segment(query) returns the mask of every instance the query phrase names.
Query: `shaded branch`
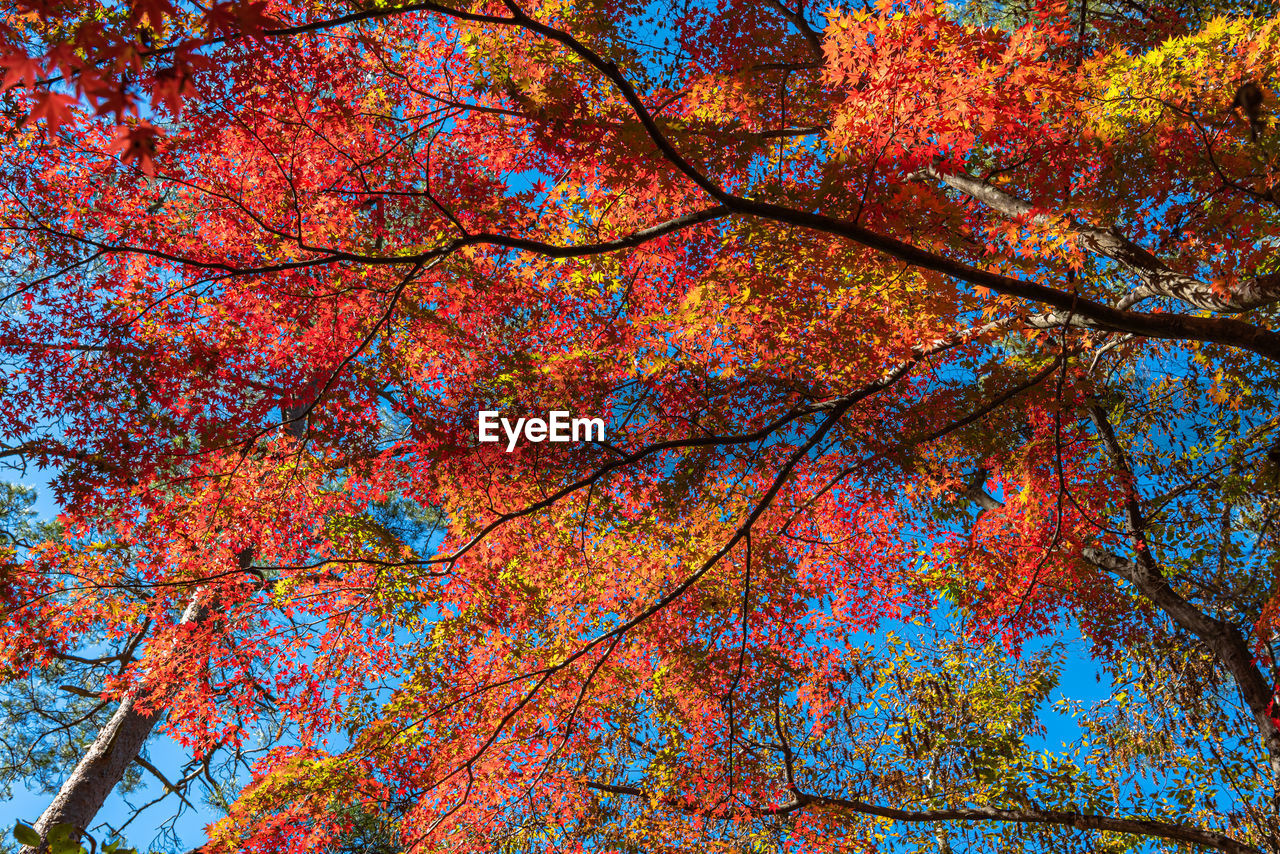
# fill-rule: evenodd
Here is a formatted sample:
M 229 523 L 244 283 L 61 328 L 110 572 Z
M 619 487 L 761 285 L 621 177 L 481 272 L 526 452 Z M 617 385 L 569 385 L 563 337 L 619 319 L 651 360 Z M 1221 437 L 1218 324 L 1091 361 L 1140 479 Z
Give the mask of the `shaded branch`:
M 982 806 L 927 810 L 911 810 L 871 804 L 856 800 L 794 791 L 792 799 L 784 804 L 765 806 L 747 806 L 746 813 L 754 817 L 785 815 L 812 807 L 827 808 L 906 823 L 965 822 L 991 822 L 1046 825 L 1083 830 L 1105 831 L 1191 843 L 1234 854 L 1263 854 L 1260 850 L 1240 842 L 1222 833 L 1189 825 L 1144 818 L 1128 818 L 1073 811 L 1053 810 L 1030 807 L 1011 809 Z M 655 799 L 682 812 L 717 818 L 733 818 L 732 812 L 723 808 L 705 808 L 698 801 L 664 796 Z M 653 796 L 638 787 L 590 782 L 584 782 L 586 788 L 611 794 L 654 800 Z
M 979 202 L 1008 218 L 1039 227 L 1061 226 L 1073 233 L 1090 252 L 1111 259 L 1140 278 L 1143 284 L 1124 298 L 1116 307 L 1126 309 L 1149 297 L 1169 297 L 1209 311 L 1240 312 L 1280 302 L 1280 274 L 1261 275 L 1239 281 L 1230 295 L 1224 296 L 1210 284 L 1172 269 L 1162 260 L 1115 229 L 1102 228 L 1080 220 L 1070 214 L 1056 215 L 1041 211 L 1029 203 L 972 176 L 961 173 L 947 175 L 929 165 L 916 175 L 927 175 Z
M 1178 626 L 1199 638 L 1223 667 L 1231 674 L 1244 701 L 1254 718 L 1266 749 L 1274 779 L 1280 782 L 1280 730 L 1270 713 L 1274 690 L 1257 665 L 1250 646 L 1237 626 L 1206 614 L 1173 589 L 1154 557 L 1146 535 L 1147 524 L 1133 487 L 1135 478 L 1127 457 L 1103 408 L 1094 402 L 1088 410 L 1112 462 L 1124 480 L 1124 527 L 1134 546 L 1136 560 L 1125 559 L 1102 549 L 1090 548 L 1083 550 L 1083 556 L 1092 563 L 1130 582 L 1145 597 L 1172 619 Z
M 510 0 L 503 0 L 512 14 L 510 19 L 492 19 L 493 23 L 523 27 L 567 48 L 607 78 L 620 93 L 662 156 L 678 171 L 732 213 L 783 223 L 847 239 L 915 267 L 932 271 L 1006 295 L 1043 304 L 1091 322 L 1099 328 L 1132 333 L 1153 338 L 1206 341 L 1244 349 L 1280 362 L 1280 336 L 1267 329 L 1230 318 L 1208 318 L 1177 314 L 1148 314 L 1112 307 L 1071 292 L 985 270 L 934 253 L 891 236 L 871 231 L 857 222 L 732 194 L 686 159 L 658 125 L 656 119 L 617 64 L 602 57 L 572 35 L 531 18 Z M 435 11 L 451 16 L 454 10 L 441 6 Z

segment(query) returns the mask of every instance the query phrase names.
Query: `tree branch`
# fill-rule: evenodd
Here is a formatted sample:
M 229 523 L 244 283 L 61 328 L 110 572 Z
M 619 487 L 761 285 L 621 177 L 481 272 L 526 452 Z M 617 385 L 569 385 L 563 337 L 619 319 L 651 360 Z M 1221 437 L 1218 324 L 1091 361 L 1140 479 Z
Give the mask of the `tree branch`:
M 522 27 L 564 46 L 606 77 L 620 93 L 661 155 L 679 172 L 732 213 L 788 224 L 844 238 L 918 268 L 934 271 L 1006 295 L 1043 304 L 1091 322 L 1100 328 L 1165 339 L 1205 341 L 1248 350 L 1280 362 L 1280 336 L 1270 330 L 1230 318 L 1208 318 L 1177 314 L 1147 314 L 1110 306 L 1067 291 L 993 272 L 933 253 L 889 235 L 874 232 L 853 221 L 738 196 L 726 190 L 684 157 L 658 125 L 656 119 L 617 64 L 604 58 L 570 34 L 533 19 L 510 0 L 504 2 L 512 14 L 510 20 L 494 19 L 493 23 Z M 455 11 L 441 5 L 434 10 L 448 16 Z
M 1280 274 L 1261 275 L 1240 281 L 1230 295 L 1224 296 L 1207 283 L 1172 269 L 1165 262 L 1116 230 L 1102 228 L 1080 220 L 1070 214 L 1056 215 L 1039 211 L 1029 203 L 967 174 L 945 174 L 929 165 L 918 173 L 931 177 L 981 203 L 1010 219 L 1041 227 L 1063 226 L 1076 235 L 1090 252 L 1111 259 L 1138 276 L 1144 284 L 1120 301 L 1118 308 L 1127 309 L 1144 299 L 1157 296 L 1176 299 L 1201 309 L 1226 312 L 1240 312 L 1280 302 Z
M 982 806 L 929 810 L 910 810 L 871 804 L 856 800 L 793 791 L 792 801 L 772 806 L 748 806 L 746 812 L 753 817 L 784 815 L 811 807 L 823 807 L 906 823 L 967 822 L 992 822 L 1047 825 L 1084 830 L 1108 831 L 1144 837 L 1192 843 L 1234 854 L 1263 854 L 1260 850 L 1218 832 L 1188 825 L 1144 818 L 1126 818 L 1072 811 L 1042 809 L 1034 807 L 1011 809 Z M 718 818 L 732 818 L 732 814 L 723 808 L 704 808 L 697 801 L 666 796 L 655 799 L 682 812 Z M 631 786 L 584 782 L 586 788 L 617 795 L 653 799 L 645 790 Z
M 1257 665 L 1249 645 L 1238 627 L 1204 613 L 1174 590 L 1156 562 L 1146 536 L 1146 522 L 1137 499 L 1132 469 L 1103 408 L 1096 403 L 1089 406 L 1089 413 L 1115 466 L 1124 480 L 1124 525 L 1134 545 L 1137 560 L 1128 560 L 1101 549 L 1087 548 L 1082 553 L 1087 560 L 1128 581 L 1145 597 L 1169 616 L 1178 626 L 1199 638 L 1219 662 L 1232 676 L 1242 697 L 1254 718 L 1266 749 L 1274 780 L 1280 783 L 1280 729 L 1270 715 L 1275 692 Z

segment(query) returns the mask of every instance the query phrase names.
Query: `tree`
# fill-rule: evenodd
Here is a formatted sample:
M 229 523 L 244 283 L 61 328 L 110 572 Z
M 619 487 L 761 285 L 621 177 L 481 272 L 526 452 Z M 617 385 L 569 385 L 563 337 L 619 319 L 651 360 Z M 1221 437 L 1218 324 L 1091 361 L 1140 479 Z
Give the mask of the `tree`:
M 133 650 L 115 675 L 91 687 L 132 734 L 98 733 L 109 773 L 85 758 L 36 830 L 64 821 L 83 827 L 159 722 L 194 753 L 256 760 L 205 850 L 334 849 L 394 821 L 399 847 L 416 851 L 1204 849 L 1280 852 L 1276 533 L 1280 462 L 1276 139 L 1271 117 L 1280 23 L 1273 4 L 1088 2 L 807 4 L 556 2 L 21 2 L 6 8 L 3 252 L 8 296 L 0 337 L 9 368 L 0 398 L 10 459 L 56 469 L 62 530 L 5 571 L 5 677 L 14 680 L 112 643 Z M 1044 751 L 1066 645 L 1077 635 L 1113 690 L 1096 706 L 1076 709 L 1081 735 Z M 606 420 L 603 441 L 479 443 L 481 410 L 521 419 L 558 411 Z

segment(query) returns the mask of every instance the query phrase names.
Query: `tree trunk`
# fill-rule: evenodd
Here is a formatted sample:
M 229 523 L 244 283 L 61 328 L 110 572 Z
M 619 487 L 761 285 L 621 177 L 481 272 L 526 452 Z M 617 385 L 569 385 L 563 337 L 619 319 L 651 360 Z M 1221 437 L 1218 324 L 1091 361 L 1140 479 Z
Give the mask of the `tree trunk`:
M 86 831 L 109 794 L 120 781 L 129 765 L 137 758 L 155 726 L 164 715 L 158 708 L 148 715 L 136 710 L 133 695 L 126 695 L 109 721 L 102 729 L 33 828 L 45 839 L 51 827 L 67 823 L 81 832 Z M 199 623 L 206 617 L 208 610 L 200 601 L 202 591 L 198 589 L 182 615 L 180 623 Z M 20 854 L 35 854 L 37 848 L 23 847 Z

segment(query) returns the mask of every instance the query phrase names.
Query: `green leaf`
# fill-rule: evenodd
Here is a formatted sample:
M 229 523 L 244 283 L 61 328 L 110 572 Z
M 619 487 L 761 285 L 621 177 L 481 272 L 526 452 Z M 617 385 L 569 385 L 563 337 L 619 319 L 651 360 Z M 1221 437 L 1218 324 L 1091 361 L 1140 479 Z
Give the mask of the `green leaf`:
M 74 841 L 65 838 L 61 838 L 56 840 L 50 840 L 49 850 L 51 854 L 81 854 L 85 849 Z
M 40 835 L 32 828 L 20 823 L 16 823 L 13 833 L 16 840 L 23 845 L 35 847 L 40 845 L 42 842 Z

